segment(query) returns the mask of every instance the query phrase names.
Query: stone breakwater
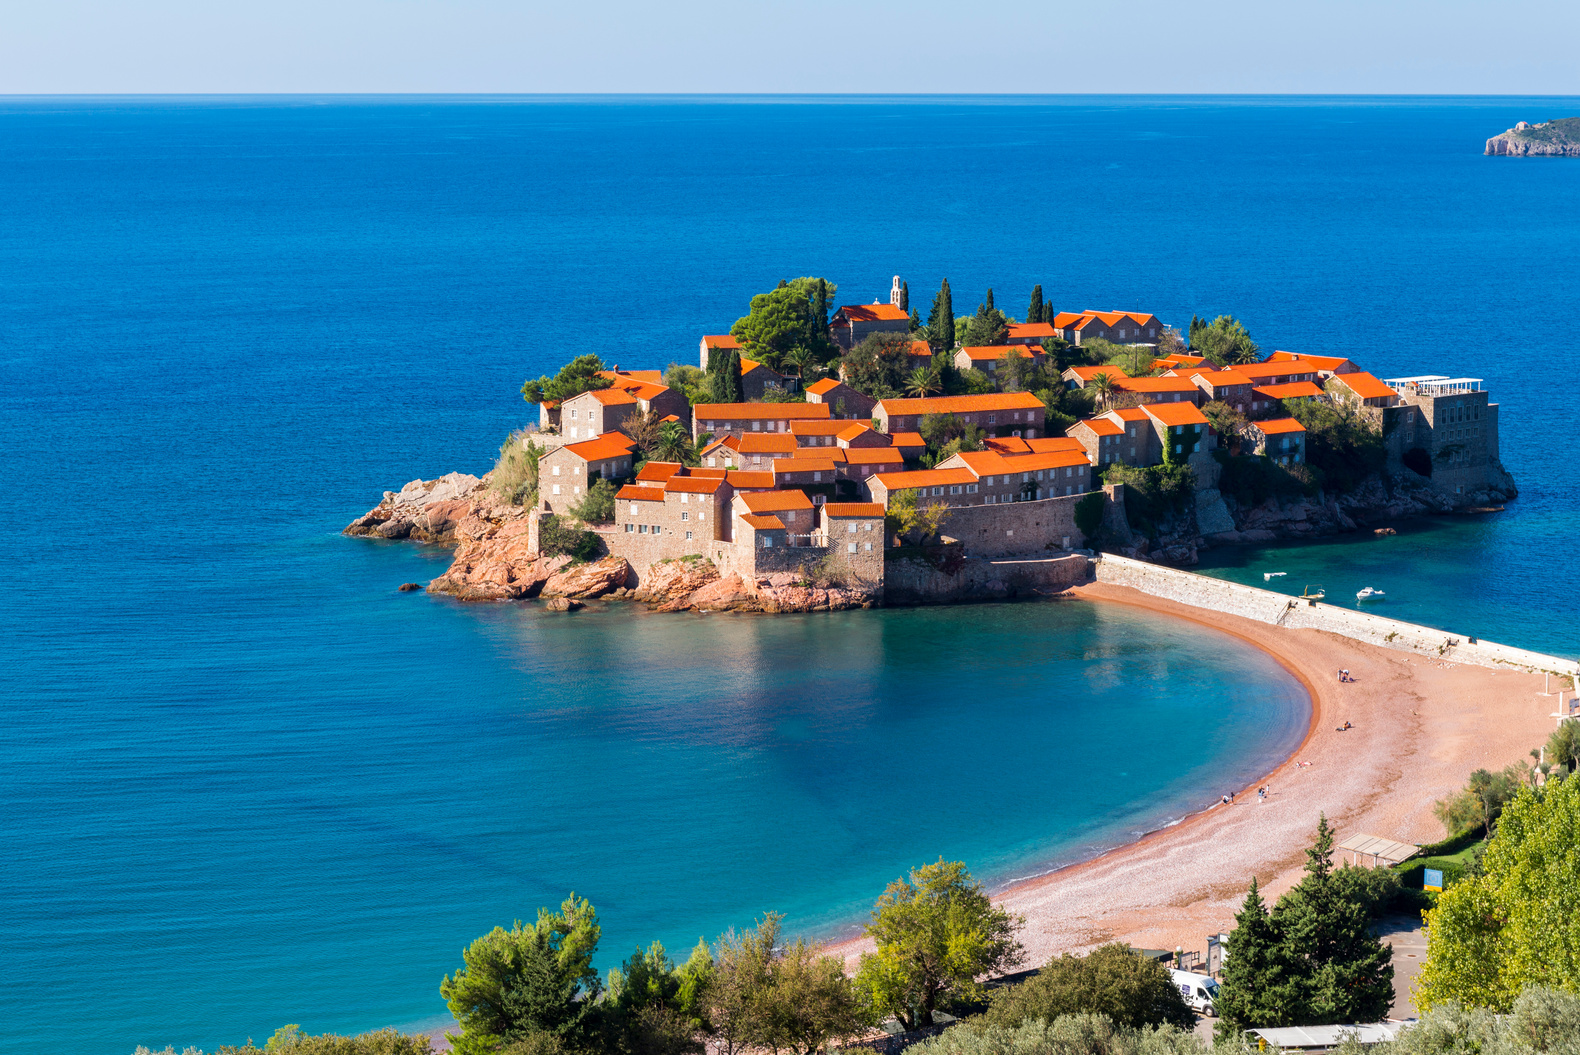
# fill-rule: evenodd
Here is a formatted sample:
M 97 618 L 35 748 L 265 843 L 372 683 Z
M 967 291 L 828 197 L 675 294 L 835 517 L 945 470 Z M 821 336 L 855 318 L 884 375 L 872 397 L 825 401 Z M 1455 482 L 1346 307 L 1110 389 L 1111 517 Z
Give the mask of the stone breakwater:
M 397 492 L 386 492 L 379 504 L 345 528 L 346 535 L 455 545 L 450 569 L 428 584 L 427 592 L 450 595 L 465 601 L 492 601 L 537 598 L 632 600 L 659 611 L 811 612 L 873 607 L 881 600 L 877 593 L 859 588 L 812 582 L 793 572 L 776 573 L 747 580 L 736 574 L 724 575 L 707 559 L 660 561 L 638 573 L 624 558 L 613 556 L 577 565 L 566 556 L 546 556 L 533 552 L 529 544 L 529 510 L 504 502 L 488 485 L 488 478 L 452 473 L 431 481 L 414 480 Z

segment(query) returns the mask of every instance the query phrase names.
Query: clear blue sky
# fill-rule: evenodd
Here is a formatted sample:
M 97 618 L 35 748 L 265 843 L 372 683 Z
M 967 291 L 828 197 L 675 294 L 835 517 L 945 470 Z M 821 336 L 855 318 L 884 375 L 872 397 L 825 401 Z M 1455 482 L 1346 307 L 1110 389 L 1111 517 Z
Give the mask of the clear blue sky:
M 1281 0 L 974 0 L 803 0 L 794 4 L 753 3 L 748 0 L 518 0 L 10 0 L 0 21 L 0 93 L 241 92 L 840 92 L 971 93 L 1108 92 L 1580 94 L 1580 3 L 1570 0 L 1326 0 L 1304 3 Z

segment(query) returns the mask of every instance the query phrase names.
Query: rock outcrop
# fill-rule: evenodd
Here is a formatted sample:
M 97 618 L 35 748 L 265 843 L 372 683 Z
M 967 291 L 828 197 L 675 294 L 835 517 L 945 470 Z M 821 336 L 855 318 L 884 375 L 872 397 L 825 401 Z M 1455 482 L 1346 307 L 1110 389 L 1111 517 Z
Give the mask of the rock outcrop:
M 1534 125 L 1521 121 L 1514 127 L 1486 141 L 1485 154 L 1500 156 L 1557 156 L 1580 157 L 1580 118 L 1566 118 Z
M 380 504 L 344 528 L 344 534 L 355 536 L 372 536 L 389 539 L 412 539 L 425 542 L 446 543 L 452 542 L 456 525 L 475 509 L 501 505 L 501 500 L 487 487 L 487 479 L 453 472 L 432 481 L 412 480 L 398 492 L 386 491 Z
M 577 599 L 594 599 L 625 588 L 634 580 L 632 569 L 623 557 L 611 556 L 592 563 L 568 567 L 550 576 L 542 585 L 540 592 L 543 596 Z

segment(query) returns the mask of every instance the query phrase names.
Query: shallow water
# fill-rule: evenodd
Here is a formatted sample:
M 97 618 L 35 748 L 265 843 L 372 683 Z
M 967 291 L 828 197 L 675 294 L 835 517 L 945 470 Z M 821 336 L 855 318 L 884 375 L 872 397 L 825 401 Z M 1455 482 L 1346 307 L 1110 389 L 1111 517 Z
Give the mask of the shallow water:
M 339 537 L 339 528 L 410 477 L 486 468 L 500 439 L 526 417 L 520 381 L 588 349 L 631 367 L 685 360 L 779 278 L 818 272 L 841 284 L 841 301 L 871 301 L 901 272 L 923 312 L 944 273 L 964 314 L 990 286 L 1015 315 L 1035 281 L 1059 308 L 1140 307 L 1175 323 L 1232 310 L 1265 346 L 1354 355 L 1381 375 L 1426 371 L 1486 376 L 1503 406 L 1503 451 L 1525 494 L 1480 537 L 1456 524 L 1363 551 L 1336 545 L 1328 562 L 1452 552 L 1403 583 L 1322 567 L 1320 582 L 1384 585 L 1414 617 L 1527 647 L 1576 649 L 1565 526 L 1579 497 L 1577 435 L 1553 386 L 1528 381 L 1560 362 L 1577 304 L 1575 164 L 1480 158 L 1479 143 L 1515 121 L 1580 109 L 1574 100 L 194 100 L 0 100 L 0 447 L 14 492 L 0 612 L 5 737 L 0 743 L 0 940 L 13 981 L 0 995 L 9 1044 L 123 1054 L 133 1046 L 261 1040 L 282 1023 L 350 1031 L 439 1013 L 436 984 L 471 937 L 578 889 L 605 914 L 607 962 L 656 937 L 677 948 L 773 908 L 814 934 L 839 934 L 903 868 L 945 853 L 998 882 L 1126 838 L 1252 779 L 1304 729 L 1304 696 L 1267 658 L 1197 627 L 1075 603 L 754 619 L 655 618 L 622 609 L 549 621 L 531 606 L 462 607 L 393 588 L 438 573 L 443 552 Z

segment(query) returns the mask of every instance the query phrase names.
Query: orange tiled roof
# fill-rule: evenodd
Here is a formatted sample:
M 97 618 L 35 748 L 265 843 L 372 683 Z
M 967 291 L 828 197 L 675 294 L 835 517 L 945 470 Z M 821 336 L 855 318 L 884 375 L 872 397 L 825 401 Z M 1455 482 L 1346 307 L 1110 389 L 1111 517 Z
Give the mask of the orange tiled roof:
M 788 433 L 746 433 L 741 436 L 739 451 L 742 455 L 753 454 L 781 453 L 786 454 L 794 451 L 797 446 L 795 437 Z
M 883 304 L 873 304 L 869 305 L 848 305 L 838 308 L 836 316 L 842 315 L 849 321 L 856 322 L 909 320 L 909 314 L 895 305 Z
M 898 448 L 903 447 L 925 448 L 925 441 L 919 432 L 897 432 L 890 435 L 891 446 Z
M 835 464 L 831 459 L 825 458 L 801 457 L 775 459 L 772 464 L 775 476 L 787 473 L 820 471 L 827 472 L 833 472 L 837 470 Z
M 1048 323 L 1023 323 L 1021 324 L 1009 324 L 1008 329 L 1009 338 L 1026 338 L 1039 340 L 1058 336 L 1052 324 Z
M 568 444 L 564 448 L 583 460 L 589 462 L 606 460 L 626 455 L 635 447 L 635 443 L 623 433 L 612 431 L 603 434 L 593 439 L 572 444 Z
M 786 530 L 785 525 L 777 516 L 765 515 L 744 514 L 739 518 L 757 530 L 773 529 Z
M 582 394 L 590 397 L 605 406 L 632 404 L 637 403 L 637 397 L 627 390 L 616 387 L 594 390 Z
M 1242 364 L 1235 367 L 1237 371 L 1250 378 L 1253 382 L 1279 376 L 1297 376 L 1302 374 L 1313 375 L 1317 372 L 1316 367 L 1296 361 L 1265 362 L 1252 364 Z
M 1368 372 L 1355 372 L 1341 375 L 1335 375 L 1334 380 L 1346 386 L 1362 399 L 1379 398 L 1397 396 L 1396 392 Z
M 1077 422 L 1076 424 L 1086 426 L 1095 434 L 1100 436 L 1111 435 L 1120 435 L 1124 433 L 1124 429 L 1119 425 L 1106 417 L 1098 417 Z
M 740 345 L 737 339 L 730 335 L 707 335 L 702 338 L 709 348 L 726 349 L 739 349 Z
M 705 456 L 715 454 L 721 448 L 725 448 L 732 454 L 737 453 L 739 448 L 739 437 L 732 435 L 728 435 L 723 438 L 711 441 L 701 453 Z
M 782 511 L 812 509 L 812 503 L 803 491 L 791 489 L 746 493 L 737 496 L 751 513 L 776 513 Z
M 953 456 L 950 461 L 956 458 L 978 477 L 984 476 L 1036 471 L 1077 465 L 1086 466 L 1090 464 L 1084 450 L 1010 455 L 1002 455 L 992 451 L 960 452 Z
M 757 488 L 771 489 L 776 485 L 771 471 L 754 471 L 732 470 L 726 474 L 726 480 L 730 485 L 738 490 Z
M 1187 378 L 1194 377 L 1200 377 L 1214 388 L 1252 384 L 1251 379 L 1231 368 L 1221 370 L 1192 372 L 1186 374 Z
M 1299 353 L 1292 353 L 1285 351 L 1275 351 L 1265 361 L 1270 362 L 1304 362 L 1320 370 L 1325 370 L 1331 372 L 1338 372 L 1345 364 L 1354 365 L 1352 361 L 1345 357 L 1322 356 Z
M 1193 393 L 1198 391 L 1197 387 L 1188 377 L 1165 377 L 1126 378 L 1116 381 L 1115 387 L 1122 391 L 1137 393 L 1166 393 L 1170 392 Z
M 889 416 L 939 414 L 1028 409 L 1045 409 L 1043 403 L 1031 393 L 1020 392 L 883 400 L 877 404 Z
M 996 346 L 967 346 L 959 350 L 973 361 L 989 361 L 1005 359 L 1011 354 L 1029 358 L 1034 357 L 1039 352 L 1028 350 L 1027 346 L 1017 344 Z
M 673 476 L 665 483 L 665 491 L 675 493 L 692 493 L 713 494 L 726 485 L 725 480 L 720 476 Z
M 1018 437 L 989 437 L 984 439 L 984 444 L 987 449 L 1001 454 L 1030 453 L 1032 449 L 1026 440 Z
M 798 437 L 803 436 L 836 436 L 850 427 L 852 422 L 845 419 L 828 419 L 824 420 L 798 420 L 790 423 L 790 434 Z
M 851 465 L 903 465 L 905 459 L 901 451 L 893 447 L 872 447 L 870 448 L 850 448 L 842 450 L 842 462 Z
M 703 421 L 824 419 L 831 418 L 831 408 L 826 404 L 788 403 L 738 403 L 734 404 L 698 404 L 693 409 L 693 419 Z
M 1287 418 L 1264 421 L 1252 422 L 1251 424 L 1266 435 L 1289 433 L 1305 432 L 1306 428 L 1293 418 Z
M 975 483 L 977 478 L 968 468 L 937 469 L 877 474 L 874 478 L 891 492 L 916 488 L 960 484 Z
M 931 347 L 927 341 L 917 340 L 912 340 L 907 354 L 912 357 L 917 358 L 930 358 L 933 354 Z
M 1109 412 L 1109 414 L 1116 415 L 1122 420 L 1128 422 L 1135 422 L 1148 420 L 1145 412 L 1138 407 L 1117 409 Z
M 841 384 L 841 382 L 833 378 L 825 378 L 807 387 L 806 391 L 812 394 L 823 395 L 828 393 Z
M 1209 421 L 1192 402 L 1150 404 L 1140 409 L 1166 426 L 1206 425 Z
M 637 482 L 656 481 L 661 482 L 683 472 L 683 466 L 679 463 L 672 463 L 657 461 L 648 461 L 643 467 L 636 477 Z
M 616 498 L 622 501 L 639 501 L 664 502 L 665 490 L 660 487 L 643 486 L 635 484 L 630 484 L 622 487 L 617 493 Z
M 611 389 L 625 390 L 639 400 L 651 400 L 669 390 L 666 385 L 638 377 L 633 374 L 610 371 L 601 371 L 598 376 L 611 380 Z M 657 374 L 656 370 L 644 373 Z
M 726 479 L 727 469 L 718 468 L 694 467 L 689 470 L 689 476 L 704 478 L 709 478 Z
M 881 517 L 885 515 L 885 510 L 883 505 L 876 503 L 826 503 L 822 508 L 825 516 L 834 518 L 851 517 Z
M 801 459 L 828 460 L 838 464 L 843 464 L 846 460 L 847 449 L 835 446 L 825 447 L 809 447 L 798 447 L 790 454 L 790 458 Z
M 837 433 L 837 439 L 849 441 L 860 436 L 864 433 L 869 433 L 874 432 L 868 424 L 858 423 L 848 423 L 846 428 Z
M 1107 373 L 1116 381 L 1129 376 L 1122 368 L 1112 364 L 1100 364 L 1093 366 L 1075 366 L 1067 368 L 1066 373 L 1073 373 L 1083 381 L 1091 381 L 1097 374 Z
M 1084 446 L 1076 439 L 1065 436 L 1035 438 L 1027 441 L 1031 451 L 1038 453 L 1057 451 L 1084 451 Z
M 1316 397 L 1324 395 L 1324 389 L 1309 380 L 1291 383 L 1263 386 L 1259 386 L 1253 389 L 1256 394 L 1273 399 Z

